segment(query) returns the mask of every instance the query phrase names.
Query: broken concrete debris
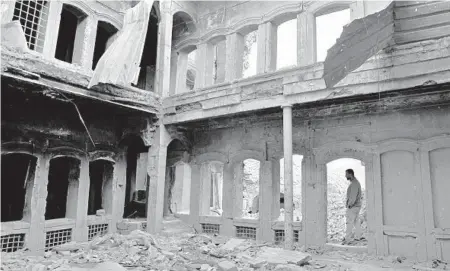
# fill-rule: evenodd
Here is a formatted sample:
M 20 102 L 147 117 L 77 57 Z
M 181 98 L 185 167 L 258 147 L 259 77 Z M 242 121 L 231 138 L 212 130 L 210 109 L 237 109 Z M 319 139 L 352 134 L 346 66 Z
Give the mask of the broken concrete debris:
M 136 230 L 127 235 L 112 233 L 96 237 L 92 241 L 83 243 L 70 242 L 56 247 L 48 251 L 41 257 L 26 257 L 26 251 L 20 251 L 2 255 L 2 270 L 43 270 L 72 271 L 93 270 L 97 271 L 118 270 L 165 270 L 171 266 L 178 270 L 193 270 L 210 271 L 214 270 L 229 271 L 236 271 L 246 268 L 259 269 L 268 265 L 273 269 L 278 263 L 288 264 L 288 261 L 301 262 L 311 259 L 310 255 L 304 253 L 288 251 L 276 248 L 270 249 L 258 245 L 253 241 L 231 238 L 223 244 L 215 244 L 210 237 L 202 234 L 198 235 L 187 233 L 177 236 L 167 236 L 155 235 Z M 274 260 L 274 253 L 278 253 L 281 260 Z M 206 246 L 210 248 L 207 253 L 201 246 Z

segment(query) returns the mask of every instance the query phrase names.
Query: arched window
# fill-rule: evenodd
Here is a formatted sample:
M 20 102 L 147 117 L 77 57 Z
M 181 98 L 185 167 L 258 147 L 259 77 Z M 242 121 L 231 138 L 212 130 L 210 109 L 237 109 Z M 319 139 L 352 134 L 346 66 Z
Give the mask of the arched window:
M 302 211 L 301 207 L 302 203 L 302 164 L 303 156 L 295 154 L 293 157 L 293 204 L 294 202 L 293 211 L 293 217 L 294 221 L 301 221 L 302 217 Z M 284 183 L 285 185 L 284 176 L 284 157 L 280 161 L 280 214 L 277 220 L 284 221 Z
M 205 216 L 221 216 L 223 211 L 222 201 L 223 195 L 223 163 L 216 161 L 212 161 L 201 164 L 201 177 L 202 181 L 201 186 L 201 206 L 200 215 Z
M 260 175 L 260 161 L 253 159 L 245 159 L 240 166 L 242 169 L 242 173 L 241 186 L 243 204 L 242 207 L 242 217 L 253 218 L 259 218 L 259 197 Z M 240 180 L 235 180 L 238 182 Z
M 70 63 L 79 61 L 81 59 L 75 59 L 81 57 L 81 52 L 83 36 L 81 24 L 83 23 L 87 16 L 87 15 L 77 8 L 71 5 L 63 4 L 60 23 L 59 31 L 56 48 L 55 57 L 57 59 Z
M 197 72 L 196 65 L 196 50 L 192 50 L 188 55 L 188 65 L 186 75 L 186 86 L 187 90 L 193 90 L 195 86 L 195 80 Z
M 257 31 L 255 30 L 244 35 L 244 39 L 243 62 L 243 72 L 242 77 L 245 78 L 255 75 L 256 75 L 257 71 Z
M 191 181 L 191 168 L 189 164 L 183 162 L 179 162 L 171 168 L 171 174 L 174 182 L 171 188 L 171 197 L 170 208 L 173 213 L 184 214 L 190 214 L 190 203 Z
M 292 19 L 278 25 L 277 30 L 277 54 L 276 69 L 292 66 L 296 66 L 297 64 L 297 19 Z
M 112 25 L 108 23 L 103 21 L 99 21 L 97 26 L 97 30 L 93 58 L 92 69 L 96 69 L 95 68 L 99 60 L 106 50 L 111 44 L 112 43 L 114 38 L 113 37 L 117 32 L 119 30 Z
M 339 6 L 332 9 L 327 9 L 326 11 L 317 13 L 315 18 L 316 32 L 316 56 L 318 62 L 324 61 L 327 55 L 328 49 L 332 47 L 340 36 L 342 32 L 343 28 L 346 24 L 350 23 L 350 8 L 343 6 Z

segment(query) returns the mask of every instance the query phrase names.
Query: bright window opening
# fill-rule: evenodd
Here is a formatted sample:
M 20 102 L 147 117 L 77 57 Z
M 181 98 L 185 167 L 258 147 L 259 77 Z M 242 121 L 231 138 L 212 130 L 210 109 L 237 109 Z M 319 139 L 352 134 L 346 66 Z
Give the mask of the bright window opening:
M 346 24 L 350 23 L 350 9 L 346 9 L 339 11 L 330 13 L 322 15 L 316 17 L 316 50 L 317 61 L 320 62 L 324 61 L 327 55 L 327 51 L 336 43 L 336 41 L 340 36 L 343 30 L 343 28 Z
M 249 77 L 257 74 L 257 69 L 257 31 L 253 31 L 244 36 L 244 43 L 243 64 L 243 78 Z
M 277 69 L 286 67 L 295 66 L 297 65 L 297 19 L 293 19 L 279 25 L 277 29 Z

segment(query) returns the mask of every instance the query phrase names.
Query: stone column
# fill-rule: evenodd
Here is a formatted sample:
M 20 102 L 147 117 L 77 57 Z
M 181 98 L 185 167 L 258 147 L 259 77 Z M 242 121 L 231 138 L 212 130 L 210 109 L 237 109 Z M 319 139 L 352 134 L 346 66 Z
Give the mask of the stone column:
M 33 238 L 27 238 L 26 246 L 33 255 L 43 255 L 44 252 L 46 235 L 45 230 L 45 221 L 46 201 L 48 192 L 47 190 L 50 161 L 50 157 L 45 154 L 41 155 L 37 155 L 37 162 L 35 174 L 34 184 L 31 197 L 31 210 L 29 218 L 30 227 L 28 236 Z
M 225 82 L 229 82 L 233 81 L 242 77 L 243 69 L 243 56 L 245 43 L 244 42 L 244 36 L 239 33 L 231 33 L 226 38 L 226 59 Z
M 79 175 L 78 182 L 77 192 L 76 198 L 68 199 L 71 203 L 76 206 L 75 215 L 76 222 L 75 227 L 73 231 L 73 240 L 80 242 L 86 242 L 88 239 L 88 229 L 87 220 L 89 193 L 90 182 L 89 171 L 89 161 L 87 157 L 80 161 Z M 73 181 L 69 176 L 69 185 Z
M 293 153 L 292 128 L 292 105 L 282 106 L 283 110 L 283 136 L 284 158 L 284 195 L 285 217 L 284 230 L 285 228 L 285 249 L 292 249 L 293 247 L 293 182 L 293 163 L 292 159 Z
M 0 10 L 1 24 L 3 24 L 11 22 L 13 18 L 15 5 L 16 1 L 2 1 L 0 5 Z
M 278 159 L 272 161 L 272 213 L 272 220 L 277 220 L 280 214 L 280 162 Z
M 115 163 L 113 167 L 113 174 L 112 197 L 112 217 L 110 227 L 111 232 L 116 232 L 116 226 L 117 222 L 123 220 L 124 207 L 125 203 L 126 183 L 126 149 L 121 149 L 115 159 Z
M 156 233 L 161 231 L 162 227 L 164 200 L 164 194 L 166 174 L 167 150 L 171 138 L 164 125 L 160 123 L 156 131 L 154 139 L 154 143 L 150 148 L 148 154 L 148 166 L 147 171 L 150 179 L 149 190 L 147 201 L 148 206 L 147 209 L 147 231 L 151 233 Z
M 232 180 L 233 186 L 233 199 L 232 197 L 233 205 L 233 217 L 242 217 L 243 201 L 243 165 L 242 167 L 243 162 L 238 162 L 240 163 L 234 164 L 233 173 L 233 182 Z
M 186 92 L 187 88 L 186 84 L 187 76 L 188 58 L 188 54 L 185 52 L 180 51 L 182 52 L 178 52 L 177 61 L 176 66 L 177 64 L 176 77 L 176 81 L 174 82 L 176 85 L 176 94 Z
M 79 22 L 76 33 L 75 38 L 75 42 L 72 62 L 78 64 L 87 70 L 92 70 L 93 57 L 95 45 L 98 20 L 93 16 L 88 16 L 80 22 Z
M 158 32 L 157 60 L 156 64 L 155 87 L 155 92 L 164 97 L 169 96 L 170 84 L 171 59 L 172 43 L 172 33 L 173 17 L 171 11 L 170 2 L 162 1 L 160 3 L 160 12 L 161 18 L 159 23 Z
M 191 197 L 190 206 L 190 224 L 194 225 L 194 228 L 199 232 L 201 232 L 201 230 L 199 222 L 200 208 L 199 201 L 198 199 L 201 192 L 200 189 L 200 165 L 196 164 L 191 164 L 191 190 L 190 199 Z
M 261 161 L 260 168 L 260 178 L 259 217 L 259 240 L 269 241 L 273 241 L 273 234 L 271 226 L 273 201 L 273 176 L 272 169 L 273 165 L 272 161 Z
M 207 163 L 203 163 L 200 167 L 200 193 L 197 198 L 199 202 L 200 210 L 199 215 L 202 216 L 208 216 L 210 212 L 211 182 L 211 174 L 210 165 Z
M 303 11 L 303 12 L 297 15 L 297 44 L 298 48 L 297 53 L 297 60 L 299 66 L 303 66 L 310 65 L 316 62 L 316 46 L 315 23 L 315 18 L 313 14 L 307 11 Z
M 277 42 L 277 27 L 271 22 L 267 22 L 258 26 L 257 35 L 257 44 L 258 48 L 257 53 L 257 74 L 273 71 L 276 69 L 276 64 Z
M 50 59 L 54 59 L 56 50 L 57 41 L 59 33 L 59 29 L 61 17 L 62 8 L 63 4 L 59 1 L 49 1 L 48 4 L 49 4 L 48 15 L 46 24 L 45 28 L 40 31 L 45 33 L 43 48 L 43 53 L 46 58 Z
M 223 199 L 224 199 L 222 203 L 223 207 L 223 213 L 222 215 L 223 219 L 223 223 L 220 230 L 220 234 L 226 236 L 234 236 L 234 229 L 233 222 L 234 214 L 233 216 L 234 204 L 234 200 L 232 200 L 234 195 L 234 190 L 233 179 L 234 173 L 233 168 L 230 163 L 225 163 L 223 170 Z

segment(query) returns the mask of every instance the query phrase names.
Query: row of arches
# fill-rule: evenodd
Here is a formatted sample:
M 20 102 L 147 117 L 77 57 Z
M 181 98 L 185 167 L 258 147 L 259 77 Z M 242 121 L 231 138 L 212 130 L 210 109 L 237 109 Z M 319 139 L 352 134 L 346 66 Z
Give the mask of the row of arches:
M 233 34 L 228 34 L 228 30 L 223 34 L 211 32 L 205 35 L 206 43 L 197 45 L 191 42 L 197 42 L 194 38 L 190 41 L 185 39 L 175 46 L 179 48 L 172 52 L 172 79 L 171 94 L 182 93 L 197 88 L 223 83 L 236 79 L 250 77 L 262 72 L 273 71 L 285 68 L 297 66 L 300 62 L 298 58 L 300 51 L 305 51 L 300 47 L 312 42 L 311 41 L 299 43 L 299 25 L 304 23 L 295 13 L 289 12 L 282 16 L 277 16 L 271 22 L 260 25 L 247 25 L 239 29 Z M 314 60 L 319 62 L 324 61 L 328 50 L 340 35 L 344 26 L 351 21 L 351 11 L 348 4 L 344 4 L 326 6 L 314 13 L 313 23 L 313 28 Z M 205 74 L 201 81 L 192 83 L 193 74 L 199 69 L 203 70 Z M 270 50 L 259 57 L 269 55 L 270 59 L 258 59 L 258 50 Z M 257 36 L 263 37 L 258 32 L 266 32 L 267 37 L 260 41 Z M 266 62 L 266 68 L 258 67 L 258 62 Z M 189 58 L 189 63 L 196 63 L 188 66 L 180 63 L 187 63 Z M 259 44 L 267 42 L 271 44 Z M 269 28 L 264 30 L 258 28 Z
M 31 202 L 34 188 L 40 185 L 35 183 L 36 171 L 38 161 L 37 157 L 30 154 L 20 153 L 11 153 L 9 154 L 2 154 L 1 174 L 2 186 L 2 212 L 1 221 L 3 222 L 24 220 L 29 222 L 31 213 Z M 45 220 L 61 218 L 76 218 L 78 196 L 80 181 L 81 162 L 78 158 L 65 156 L 56 156 L 49 161 L 48 176 L 39 176 L 47 179 L 47 193 L 45 215 Z M 107 214 L 112 214 L 112 187 L 114 163 L 108 160 L 99 159 L 89 162 L 89 179 L 90 185 L 88 201 L 88 215 L 95 215 L 96 211 L 103 208 Z

